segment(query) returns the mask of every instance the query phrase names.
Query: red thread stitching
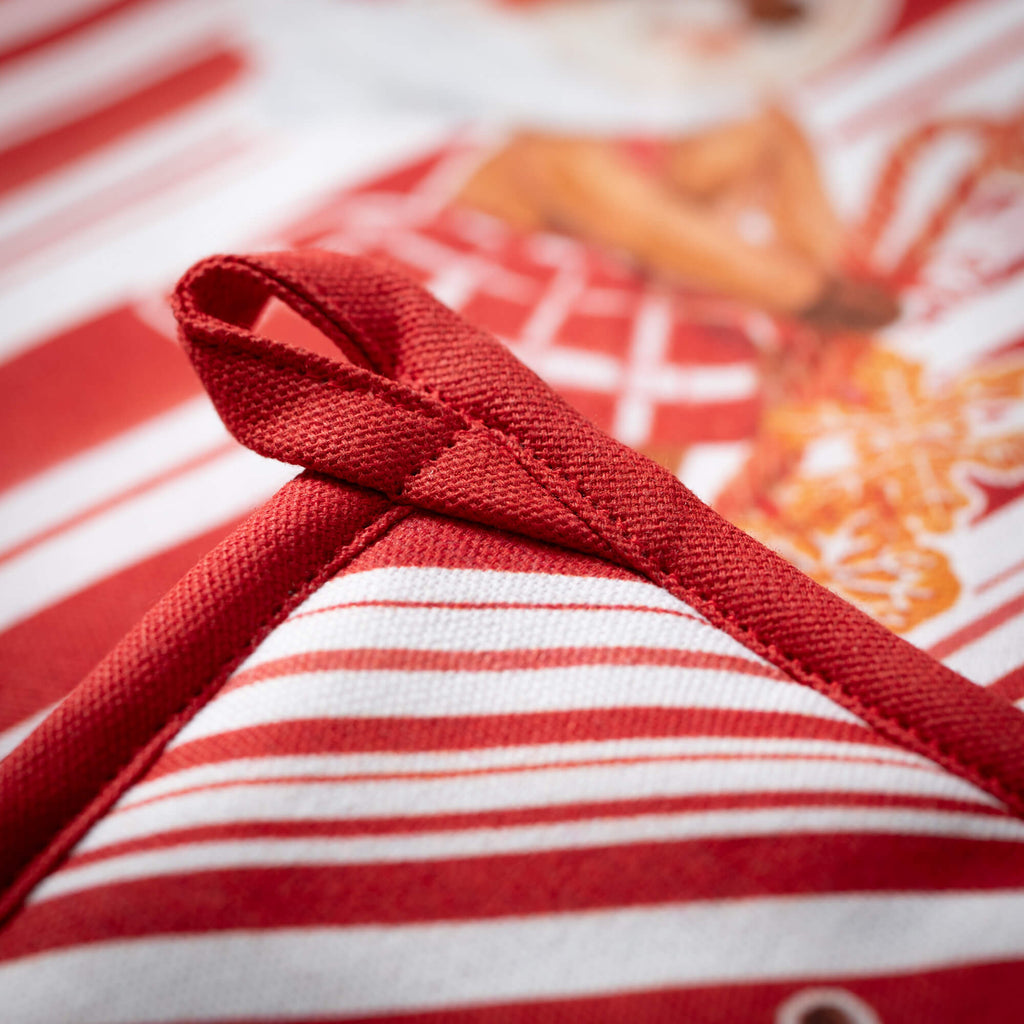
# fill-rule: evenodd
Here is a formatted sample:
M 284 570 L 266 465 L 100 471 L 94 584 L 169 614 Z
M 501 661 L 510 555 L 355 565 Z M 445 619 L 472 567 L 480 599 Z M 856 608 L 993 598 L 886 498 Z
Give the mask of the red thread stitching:
M 354 380 L 343 382 L 328 368 L 315 365 L 300 367 L 291 364 L 272 349 L 255 350 L 239 343 L 237 332 L 227 328 L 215 329 L 204 325 L 203 330 L 205 338 L 197 343 L 211 345 L 219 342 L 225 347 L 229 347 L 242 356 L 272 368 L 330 386 L 337 390 L 360 395 L 370 395 L 397 409 L 423 414 L 442 421 L 467 423 L 460 413 L 447 406 L 437 408 L 423 401 L 421 397 L 403 388 L 401 383 L 372 377 L 368 380 Z M 310 353 L 311 358 L 323 358 Z
M 396 525 L 414 511 L 408 506 L 387 508 L 353 537 L 338 547 L 310 574 L 290 588 L 283 602 L 253 633 L 246 645 L 225 660 L 213 674 L 188 694 L 178 710 L 169 715 L 161 729 L 133 747 L 113 774 L 97 786 L 97 793 L 86 807 L 58 830 L 49 843 L 24 869 L 0 901 L 0 921 L 7 919 L 20 905 L 31 889 L 55 868 L 82 835 L 155 760 L 170 741 L 206 703 L 212 699 L 237 667 L 287 615 L 299 594 L 311 591 L 323 576 L 325 580 L 346 566 L 357 556 L 382 539 Z M 150 751 L 146 750 L 179 716 L 185 716 L 176 729 Z

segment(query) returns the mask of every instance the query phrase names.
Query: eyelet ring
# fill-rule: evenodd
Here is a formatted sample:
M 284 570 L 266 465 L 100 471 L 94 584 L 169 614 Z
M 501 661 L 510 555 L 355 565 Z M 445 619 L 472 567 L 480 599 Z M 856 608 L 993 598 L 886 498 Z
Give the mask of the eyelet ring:
M 805 988 L 795 993 L 777 1008 L 774 1024 L 882 1024 L 881 1018 L 870 1006 L 845 988 Z

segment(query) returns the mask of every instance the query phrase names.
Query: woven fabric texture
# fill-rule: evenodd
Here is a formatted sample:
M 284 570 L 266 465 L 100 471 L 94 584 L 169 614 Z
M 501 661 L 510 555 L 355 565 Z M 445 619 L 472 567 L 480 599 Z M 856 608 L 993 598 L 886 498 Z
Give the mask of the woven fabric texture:
M 834 701 L 792 680 L 656 585 L 598 559 L 418 512 L 402 521 L 304 600 L 265 638 L 30 898 L 0 937 L 0 996 L 12 1021 L 331 1020 L 784 1020 L 801 1007 L 849 1024 L 916 1019 L 955 1021 L 968 1006 L 984 1020 L 1008 1020 L 1024 952 L 1024 826 L 986 793 L 885 739 Z M 125 986 L 126 970 L 144 980 Z

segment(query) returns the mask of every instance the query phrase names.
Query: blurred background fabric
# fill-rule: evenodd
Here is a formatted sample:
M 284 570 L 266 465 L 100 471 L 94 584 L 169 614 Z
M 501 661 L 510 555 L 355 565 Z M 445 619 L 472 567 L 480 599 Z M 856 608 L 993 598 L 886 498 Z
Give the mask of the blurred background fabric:
M 1010 0 L 270 0 L 1 0 L 0 30 L 0 757 L 31 729 L 180 575 L 295 472 L 243 449 L 227 435 L 178 348 L 165 294 L 190 262 L 213 252 L 311 246 L 386 258 L 490 332 L 603 429 L 665 465 L 721 513 L 919 647 L 1014 702 L 1024 698 L 1024 5 Z M 263 331 L 305 345 L 309 329 L 280 305 L 263 312 Z

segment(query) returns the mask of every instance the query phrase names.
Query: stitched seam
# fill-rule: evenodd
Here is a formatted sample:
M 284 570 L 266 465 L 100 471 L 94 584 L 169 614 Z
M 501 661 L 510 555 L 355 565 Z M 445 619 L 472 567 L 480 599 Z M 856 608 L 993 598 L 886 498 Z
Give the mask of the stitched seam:
M 464 432 L 469 431 L 471 427 L 467 426 L 459 429 L 449 440 L 446 444 L 427 460 L 421 463 L 407 473 L 402 482 L 393 492 L 394 498 L 400 498 L 411 480 L 415 479 L 426 469 L 433 465 L 448 451 L 455 447 Z
M 206 324 L 193 326 L 197 333 L 202 331 L 203 339 L 197 343 L 226 343 L 244 357 L 271 368 L 286 372 L 300 378 L 328 385 L 337 390 L 349 393 L 372 395 L 396 409 L 425 414 L 431 418 L 450 423 L 462 424 L 461 429 L 468 429 L 468 421 L 458 412 L 446 406 L 439 408 L 423 402 L 417 395 L 397 390 L 401 385 L 373 379 L 361 381 L 343 382 L 327 368 L 296 366 L 272 350 L 254 350 L 240 342 L 238 333 L 229 328 L 213 328 Z M 194 345 L 198 340 L 190 338 Z
M 807 668 L 801 660 L 789 654 L 775 643 L 766 643 L 754 628 L 740 622 L 732 612 L 725 613 L 712 596 L 700 592 L 685 583 L 677 572 L 670 569 L 648 551 L 638 547 L 634 535 L 621 525 L 621 517 L 599 504 L 561 469 L 550 465 L 526 448 L 519 439 L 486 422 L 476 421 L 508 446 L 521 465 L 544 490 L 571 511 L 578 515 L 569 503 L 552 492 L 543 479 L 529 469 L 527 462 L 558 477 L 583 501 L 597 520 L 605 519 L 609 524 L 600 529 L 585 523 L 595 535 L 614 548 L 615 544 L 630 559 L 629 564 L 664 586 L 667 579 L 687 596 L 709 607 L 721 621 L 746 638 L 744 644 L 773 663 L 772 650 L 785 665 L 779 665 L 795 680 L 835 699 L 835 693 L 841 694 L 849 708 L 876 727 L 886 726 L 896 734 L 914 739 L 920 748 L 931 752 L 932 759 L 945 766 L 955 765 L 989 784 L 991 791 L 1011 806 L 1019 805 L 1019 796 L 983 766 L 965 759 L 900 716 L 893 715 L 849 692 L 843 684 Z M 434 388 L 420 383 L 421 387 L 438 400 L 444 401 Z
M 425 411 L 432 417 L 440 419 L 451 429 L 464 433 L 476 427 L 489 435 L 493 434 L 504 441 L 519 464 L 546 493 L 557 501 L 575 518 L 580 519 L 578 513 L 565 499 L 553 492 L 527 468 L 522 458 L 517 458 L 517 451 L 527 460 L 538 462 L 542 468 L 549 468 L 534 456 L 518 441 L 484 420 L 477 420 L 456 409 L 430 385 L 413 376 L 416 385 L 433 399 L 441 409 L 425 404 L 415 407 L 411 403 L 420 400 L 415 394 L 402 393 L 396 394 L 387 386 L 396 384 L 378 372 L 378 379 L 347 385 L 320 367 L 298 368 L 291 365 L 272 350 L 263 349 L 255 352 L 240 344 L 239 335 L 255 337 L 254 332 L 247 329 L 227 326 L 219 319 L 196 309 L 190 293 L 186 290 L 189 313 L 207 322 L 196 327 L 204 332 L 210 340 L 227 342 L 233 348 L 269 366 L 321 382 L 340 392 L 373 394 L 394 408 L 403 408 L 407 411 Z M 320 302 L 293 285 L 277 273 L 237 257 L 230 257 L 222 262 L 260 284 L 271 282 L 303 304 L 310 307 L 329 324 L 356 344 L 366 343 L 363 339 L 353 337 Z M 409 481 L 438 460 L 445 451 L 455 446 L 458 440 L 454 437 L 429 460 L 408 473 L 394 495 L 401 496 Z M 581 520 L 592 535 L 610 549 L 608 542 L 588 523 Z M 201 274 L 187 281 L 189 289 Z M 571 488 L 573 483 L 563 476 Z
M 212 699 L 237 667 L 287 615 L 296 596 L 314 585 L 319 576 L 338 571 L 386 535 L 399 522 L 412 513 L 412 507 L 403 506 L 385 510 L 350 539 L 338 545 L 316 569 L 290 588 L 285 597 L 274 610 L 254 631 L 245 645 L 227 658 L 201 685 L 190 692 L 177 710 L 167 715 L 162 726 L 136 745 L 109 777 L 97 784 L 95 795 L 83 809 L 62 825 L 46 847 L 32 859 L 0 899 L 0 923 L 14 913 L 34 886 L 53 871 L 72 846 L 109 808 L 113 803 L 155 760 L 166 746 L 199 710 Z M 133 764 L 175 719 L 186 714 L 193 703 L 198 705 L 147 759 L 133 770 Z M 123 789 L 112 794 L 109 803 L 97 805 L 105 793 L 126 772 L 130 774 Z M 9 907 L 3 906 L 12 894 L 19 894 Z M 39 877 L 32 878 L 36 864 L 43 870 Z M 28 888 L 22 893 L 23 879 L 28 879 Z M 47 860 L 55 855 L 58 859 L 48 866 Z M 340 561 L 347 549 L 352 549 L 347 557 Z
M 405 490 L 411 480 L 417 477 L 426 469 L 433 465 L 449 450 L 455 447 L 461 439 L 463 434 L 476 431 L 489 438 L 494 435 L 506 441 L 511 455 L 533 481 L 538 484 L 547 495 L 555 500 L 579 522 L 609 551 L 614 551 L 605 538 L 598 533 L 559 495 L 549 490 L 521 460 L 517 458 L 514 448 L 514 442 L 495 430 L 475 421 L 467 420 L 466 425 L 459 428 L 459 432 L 455 435 L 437 452 L 433 456 L 410 471 L 396 490 L 392 494 L 397 499 L 402 498 Z M 455 412 L 454 415 L 461 417 L 461 413 Z
M 1000 779 L 982 766 L 964 759 L 941 742 L 928 736 L 901 716 L 893 715 L 849 692 L 843 684 L 805 666 L 800 659 L 788 653 L 775 642 L 767 643 L 755 629 L 739 621 L 733 612 L 724 612 L 713 597 L 686 584 L 677 571 L 672 570 L 648 551 L 638 548 L 635 537 L 621 525 L 619 517 L 599 505 L 584 491 L 563 473 L 537 460 L 565 481 L 587 504 L 594 513 L 604 513 L 612 524 L 612 532 L 616 533 L 632 547 L 647 575 L 673 583 L 684 593 L 709 606 L 720 619 L 749 640 L 770 661 L 775 661 L 769 654 L 774 649 L 790 675 L 799 682 L 809 681 L 820 684 L 812 687 L 822 692 L 829 690 L 838 691 L 845 699 L 851 709 L 876 725 L 885 723 L 895 727 L 896 732 L 911 737 L 940 763 L 957 765 L 989 784 L 992 790 L 1011 806 L 1018 802 L 1018 796 L 1006 787 Z M 644 567 L 643 562 L 654 569 Z
M 433 398 L 440 407 L 417 403 L 417 396 L 385 390 L 377 381 L 343 382 L 319 367 L 302 367 L 291 364 L 271 351 L 254 351 L 239 343 L 238 333 L 230 328 L 204 325 L 201 329 L 209 340 L 228 342 L 236 352 L 259 363 L 293 374 L 297 377 L 321 383 L 340 393 L 371 394 L 393 408 L 413 412 L 424 412 L 458 434 L 469 432 L 475 428 L 489 436 L 493 435 L 504 441 L 515 458 L 519 452 L 525 457 L 548 468 L 528 452 L 520 442 L 487 423 L 470 417 L 448 405 L 435 389 L 418 381 L 416 385 Z M 408 473 L 399 488 L 393 492 L 395 497 L 401 496 L 410 480 L 434 463 L 448 450 L 457 445 L 458 437 L 453 435 L 449 442 L 429 459 Z M 580 518 L 570 504 L 530 473 L 531 478 L 576 518 Z M 583 523 L 593 535 L 607 545 L 608 541 L 584 521 Z M 527 469 L 520 457 L 516 460 Z M 205 319 L 216 320 L 202 313 Z

